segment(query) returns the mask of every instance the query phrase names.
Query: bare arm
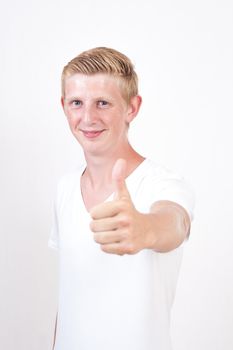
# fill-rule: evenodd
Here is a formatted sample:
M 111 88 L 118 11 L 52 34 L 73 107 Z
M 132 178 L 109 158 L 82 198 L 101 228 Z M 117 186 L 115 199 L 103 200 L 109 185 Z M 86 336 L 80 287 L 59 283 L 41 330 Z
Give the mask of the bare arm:
M 101 245 L 101 249 L 106 252 L 120 255 L 127 254 L 134 254 L 143 249 L 151 249 L 160 252 L 168 252 L 178 247 L 188 236 L 190 229 L 190 219 L 185 209 L 175 202 L 167 201 L 161 201 L 155 202 L 151 207 L 151 211 L 147 214 L 138 212 L 133 205 L 129 198 L 124 198 L 117 201 L 104 203 L 92 209 L 91 213 L 93 220 L 90 225 L 93 232 L 95 241 Z
M 166 252 L 176 248 L 187 238 L 190 232 L 190 225 L 191 227 L 190 219 L 188 214 L 184 208 L 178 204 L 170 201 L 160 201 L 155 203 L 151 206 L 151 210 L 147 217 L 146 223 L 147 221 L 147 233 L 149 238 L 150 244 L 152 249 L 159 252 Z
M 167 252 L 176 248 L 187 238 L 190 231 L 190 219 L 188 214 L 184 208 L 177 203 L 167 200 L 158 201 L 153 203 L 149 213 L 141 213 L 135 208 L 125 182 L 124 173 L 122 162 L 118 162 L 117 167 L 115 166 L 113 173 L 113 180 L 115 183 L 115 196 L 113 201 L 109 202 L 105 202 L 98 205 L 91 209 L 90 214 L 92 218 L 90 227 L 94 234 L 94 240 L 101 245 L 101 249 L 107 253 L 117 254 L 121 255 L 126 254 L 134 254 L 144 249 L 151 249 L 160 252 Z

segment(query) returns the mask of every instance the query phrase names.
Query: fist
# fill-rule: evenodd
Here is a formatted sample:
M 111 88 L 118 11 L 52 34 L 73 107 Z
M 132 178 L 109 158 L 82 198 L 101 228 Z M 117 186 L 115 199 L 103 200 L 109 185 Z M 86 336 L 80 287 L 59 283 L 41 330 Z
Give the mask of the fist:
M 90 224 L 90 227 L 94 234 L 94 239 L 100 246 L 103 252 L 121 255 L 128 254 L 134 254 L 147 247 L 146 242 L 146 215 L 138 212 L 134 206 L 125 182 L 126 172 L 126 161 L 122 159 L 118 159 L 113 168 L 112 175 L 112 179 L 115 189 L 113 201 L 101 203 L 93 208 L 90 213 L 92 220 Z

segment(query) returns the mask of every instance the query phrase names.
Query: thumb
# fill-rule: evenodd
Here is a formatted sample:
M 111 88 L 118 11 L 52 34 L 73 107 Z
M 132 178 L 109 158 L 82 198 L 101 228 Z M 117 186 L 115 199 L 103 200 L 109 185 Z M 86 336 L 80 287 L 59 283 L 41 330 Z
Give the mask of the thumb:
M 117 199 L 130 198 L 130 195 L 127 188 L 125 180 L 126 176 L 126 170 L 127 164 L 125 159 L 118 159 L 115 163 L 113 167 L 112 174 L 112 178 L 115 188 L 115 194 L 114 198 Z

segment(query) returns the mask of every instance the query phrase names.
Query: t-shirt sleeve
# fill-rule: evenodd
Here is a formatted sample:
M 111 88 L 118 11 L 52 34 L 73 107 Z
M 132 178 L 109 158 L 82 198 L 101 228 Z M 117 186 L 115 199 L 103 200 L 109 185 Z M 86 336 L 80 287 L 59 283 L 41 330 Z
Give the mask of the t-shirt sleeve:
M 178 204 L 184 208 L 190 216 L 190 220 L 193 220 L 194 214 L 195 197 L 193 188 L 191 186 L 183 177 L 169 170 L 162 166 L 154 164 L 153 162 L 149 162 L 149 167 L 148 172 L 144 179 L 142 188 L 144 192 L 141 194 L 147 197 L 147 202 L 151 205 L 157 201 L 166 200 L 174 202 Z
M 194 192 L 192 188 L 184 179 L 180 178 L 176 177 L 178 178 L 169 178 L 162 180 L 159 181 L 156 185 L 157 189 L 156 193 L 154 197 L 154 201 L 167 200 L 174 202 L 178 204 L 184 208 L 190 216 L 190 220 L 192 221 L 194 217 L 194 211 L 195 199 Z

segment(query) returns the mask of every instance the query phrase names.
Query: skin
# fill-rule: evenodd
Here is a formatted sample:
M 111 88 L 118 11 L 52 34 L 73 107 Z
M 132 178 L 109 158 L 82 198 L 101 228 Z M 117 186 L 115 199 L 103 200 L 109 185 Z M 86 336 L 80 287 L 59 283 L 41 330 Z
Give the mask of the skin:
M 61 100 L 71 131 L 83 149 L 87 164 L 87 168 L 81 179 L 81 187 L 84 203 L 91 217 L 90 227 L 93 233 L 93 238 L 104 252 L 119 255 L 136 253 L 143 249 L 152 249 L 159 252 L 167 252 L 179 246 L 187 236 L 190 228 L 190 222 L 189 217 L 185 209 L 175 203 L 168 201 L 161 201 L 152 204 L 150 213 L 144 214 L 137 211 L 132 201 L 125 182 L 126 177 L 145 159 L 133 149 L 129 143 L 127 135 L 128 126 L 136 116 L 140 108 L 141 102 L 141 96 L 134 96 L 129 103 L 124 100 L 118 79 L 112 76 L 105 74 L 86 75 L 76 74 L 65 80 L 65 95 Z M 114 201 L 103 202 L 114 192 Z

